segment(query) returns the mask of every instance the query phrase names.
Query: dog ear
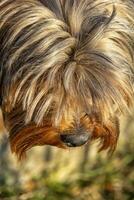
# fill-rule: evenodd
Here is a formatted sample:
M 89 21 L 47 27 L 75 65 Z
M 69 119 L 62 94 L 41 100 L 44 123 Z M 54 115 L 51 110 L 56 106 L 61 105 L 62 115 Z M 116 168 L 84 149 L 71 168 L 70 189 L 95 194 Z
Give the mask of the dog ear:
M 99 151 L 106 150 L 108 150 L 109 153 L 112 154 L 116 148 L 118 139 L 119 137 L 120 130 L 120 126 L 118 118 L 114 117 L 116 118 L 114 118 L 110 120 L 104 125 L 103 126 L 99 124 L 95 126 L 94 130 L 93 137 L 92 139 L 96 139 L 98 138 L 100 141 L 100 146 Z M 95 136 L 96 138 L 94 138 Z

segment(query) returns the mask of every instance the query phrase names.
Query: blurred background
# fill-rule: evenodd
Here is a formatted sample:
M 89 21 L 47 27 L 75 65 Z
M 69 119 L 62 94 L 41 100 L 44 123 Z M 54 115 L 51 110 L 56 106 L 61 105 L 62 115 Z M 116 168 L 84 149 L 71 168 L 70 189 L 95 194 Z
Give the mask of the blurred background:
M 73 150 L 63 150 L 47 146 L 34 148 L 28 152 L 28 158 L 19 164 L 15 156 L 11 154 L 9 144 L 8 144 L 6 135 L 0 134 L 0 200 L 134 200 L 134 132 L 134 118 L 129 116 L 121 120 L 121 133 L 117 148 L 113 156 L 109 158 L 106 152 L 97 153 L 97 143 L 92 144 L 82 148 Z

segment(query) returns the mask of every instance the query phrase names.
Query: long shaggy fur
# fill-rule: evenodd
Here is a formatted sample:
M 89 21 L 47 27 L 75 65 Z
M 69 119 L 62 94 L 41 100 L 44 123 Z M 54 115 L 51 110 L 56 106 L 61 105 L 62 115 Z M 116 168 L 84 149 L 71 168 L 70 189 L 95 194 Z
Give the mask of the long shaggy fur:
M 128 112 L 133 99 L 134 63 L 134 1 L 132 0 L 62 0 L 0 0 L 0 90 L 1 104 L 5 125 L 9 132 L 12 151 L 13 150 L 20 158 L 31 146 L 48 144 L 65 148 L 58 137 L 64 130 L 73 130 L 79 126 L 83 126 L 88 130 L 91 135 L 91 139 L 101 139 L 102 144 L 101 149 L 108 149 L 113 151 L 116 145 L 119 132 L 119 125 L 118 118 L 120 114 Z

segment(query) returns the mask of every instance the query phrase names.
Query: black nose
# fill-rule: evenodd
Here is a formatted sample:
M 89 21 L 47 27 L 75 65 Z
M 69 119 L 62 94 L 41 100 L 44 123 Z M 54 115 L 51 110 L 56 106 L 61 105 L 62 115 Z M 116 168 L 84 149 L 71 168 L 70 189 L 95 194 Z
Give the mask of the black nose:
M 61 140 L 66 146 L 71 147 L 76 147 L 84 145 L 89 139 L 90 138 L 90 134 L 88 133 L 85 133 L 81 134 L 64 134 L 60 135 Z

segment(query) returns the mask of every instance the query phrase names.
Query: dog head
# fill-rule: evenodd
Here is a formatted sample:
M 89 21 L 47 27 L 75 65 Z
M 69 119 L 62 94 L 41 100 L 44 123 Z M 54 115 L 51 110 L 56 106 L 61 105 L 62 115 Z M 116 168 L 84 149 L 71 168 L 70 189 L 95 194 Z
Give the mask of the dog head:
M 101 143 L 100 150 L 105 149 L 112 151 L 115 149 L 119 133 L 119 123 L 118 119 L 120 114 L 128 112 L 129 108 L 132 103 L 133 94 L 134 52 L 134 32 L 133 28 L 134 22 L 133 1 L 128 0 L 126 4 L 123 0 L 119 0 L 112 4 L 110 0 L 96 0 L 92 1 L 86 0 L 25 0 L 21 1 L 17 0 L 2 0 L 0 3 L 0 65 L 1 71 L 0 75 L 1 87 L 1 107 L 3 112 L 4 122 L 6 127 L 9 132 L 9 137 L 11 144 L 11 149 L 21 158 L 27 150 L 36 145 L 43 145 L 47 144 L 63 148 L 80 146 L 88 142 L 89 140 L 100 139 Z

